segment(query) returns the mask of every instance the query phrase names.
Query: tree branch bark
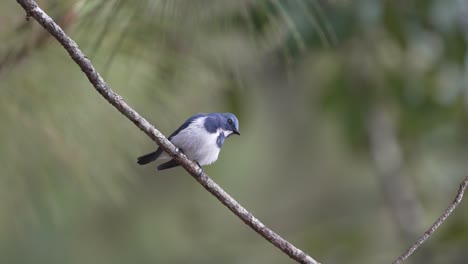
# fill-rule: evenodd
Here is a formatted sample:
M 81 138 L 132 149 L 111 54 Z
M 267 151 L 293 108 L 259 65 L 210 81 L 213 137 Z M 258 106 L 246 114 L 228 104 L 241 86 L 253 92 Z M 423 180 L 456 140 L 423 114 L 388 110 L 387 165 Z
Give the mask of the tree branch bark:
M 445 211 L 437 220 L 436 222 L 427 229 L 423 235 L 400 256 L 392 264 L 399 264 L 406 260 L 410 256 L 427 240 L 430 238 L 430 237 L 437 229 L 452 213 L 462 200 L 465 191 L 468 185 L 468 175 L 462 182 L 459 187 L 457 194 L 454 200 Z
M 244 208 L 218 185 L 206 174 L 202 171 L 200 167 L 190 160 L 173 145 L 166 137 L 126 103 L 121 96 L 112 91 L 111 89 L 96 70 L 89 59 L 82 52 L 74 41 L 32 0 L 16 0 L 25 10 L 27 14 L 26 19 L 32 17 L 53 36 L 67 51 L 71 57 L 86 75 L 93 86 L 103 97 L 119 111 L 152 139 L 166 152 L 173 158 L 208 191 L 245 223 L 249 226 L 256 232 L 297 262 L 311 264 L 320 264 L 318 262 L 267 227 Z

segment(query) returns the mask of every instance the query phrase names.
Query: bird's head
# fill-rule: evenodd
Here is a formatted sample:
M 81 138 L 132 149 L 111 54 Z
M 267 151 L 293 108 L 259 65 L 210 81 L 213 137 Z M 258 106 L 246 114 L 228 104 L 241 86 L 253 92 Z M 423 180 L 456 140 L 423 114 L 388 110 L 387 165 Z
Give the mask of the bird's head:
M 234 134 L 240 135 L 239 130 L 239 123 L 237 118 L 234 114 L 230 113 L 224 113 L 220 116 L 222 116 L 221 121 L 221 128 L 226 131 L 231 132 L 227 136 Z

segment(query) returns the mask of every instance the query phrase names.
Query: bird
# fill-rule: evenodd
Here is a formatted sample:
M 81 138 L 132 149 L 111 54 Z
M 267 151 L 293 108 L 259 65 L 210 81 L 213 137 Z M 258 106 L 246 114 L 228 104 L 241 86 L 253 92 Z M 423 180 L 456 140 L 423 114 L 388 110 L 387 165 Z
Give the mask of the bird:
M 219 153 L 226 139 L 232 135 L 240 135 L 239 130 L 239 122 L 236 116 L 231 113 L 202 113 L 196 114 L 187 119 L 178 129 L 169 136 L 168 140 L 170 141 L 191 160 L 197 163 L 200 168 L 205 165 L 209 165 L 215 162 L 218 158 Z M 136 163 L 144 165 L 160 159 L 167 159 L 171 157 L 159 147 L 156 151 L 149 153 L 138 158 Z M 163 163 L 157 167 L 157 170 L 166 170 L 180 165 L 176 160 L 172 159 L 170 161 Z

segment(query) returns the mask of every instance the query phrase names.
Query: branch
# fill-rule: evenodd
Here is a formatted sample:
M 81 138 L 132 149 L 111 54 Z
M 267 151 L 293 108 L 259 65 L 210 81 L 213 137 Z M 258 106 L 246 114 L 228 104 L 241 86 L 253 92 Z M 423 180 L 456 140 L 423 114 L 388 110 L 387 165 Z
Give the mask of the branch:
M 208 191 L 245 223 L 263 237 L 290 257 L 300 263 L 315 264 L 320 264 L 318 262 L 271 230 L 262 223 L 243 207 L 211 179 L 208 175 L 204 173 L 200 167 L 190 160 L 173 145 L 166 137 L 126 103 L 121 96 L 112 91 L 111 89 L 96 70 L 89 59 L 82 52 L 74 41 L 32 0 L 16 0 L 25 10 L 27 14 L 26 19 L 32 17 L 52 35 L 56 38 L 59 43 L 65 48 L 71 57 L 86 75 L 93 86 L 103 97 L 119 111 L 152 139 L 167 153 L 174 159 Z
M 462 182 L 459 187 L 457 194 L 454 200 L 445 211 L 429 229 L 427 229 L 425 233 L 404 253 L 393 262 L 393 264 L 399 264 L 406 260 L 410 256 L 427 240 L 430 238 L 430 237 L 437 229 L 452 213 L 462 200 L 465 191 L 468 185 L 468 175 Z

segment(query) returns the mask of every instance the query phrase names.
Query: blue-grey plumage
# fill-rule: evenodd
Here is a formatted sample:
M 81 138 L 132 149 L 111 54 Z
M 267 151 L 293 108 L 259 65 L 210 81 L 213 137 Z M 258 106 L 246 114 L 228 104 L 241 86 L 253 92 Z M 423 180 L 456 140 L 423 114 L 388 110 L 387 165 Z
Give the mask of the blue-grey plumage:
M 190 159 L 196 162 L 201 166 L 211 164 L 217 160 L 220 151 L 225 139 L 234 134 L 240 135 L 239 130 L 239 123 L 237 118 L 234 114 L 228 113 L 212 113 L 208 114 L 197 114 L 191 117 L 182 124 L 175 132 L 170 135 L 168 139 L 186 155 Z M 137 163 L 141 165 L 149 163 L 158 159 L 164 159 L 171 158 L 159 147 L 156 151 L 139 157 Z M 158 166 L 158 170 L 168 169 L 179 165 L 175 160 L 171 160 Z

